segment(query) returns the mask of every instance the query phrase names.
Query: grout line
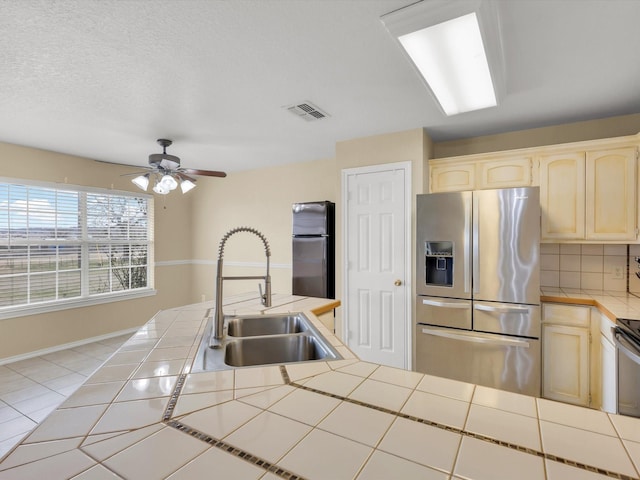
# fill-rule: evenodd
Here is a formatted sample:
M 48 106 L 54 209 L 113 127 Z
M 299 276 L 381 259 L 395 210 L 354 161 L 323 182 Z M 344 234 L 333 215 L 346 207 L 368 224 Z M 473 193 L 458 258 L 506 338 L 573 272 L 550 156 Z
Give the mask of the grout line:
M 69 347 L 69 348 L 53 352 L 1 365 L 20 376 L 24 379 L 28 379 L 35 384 L 43 387 L 53 393 L 59 394 L 64 397 L 49 413 L 59 408 L 61 404 L 67 400 L 71 394 L 64 394 L 57 391 L 44 383 L 51 380 L 55 380 L 64 376 L 72 374 L 76 374 L 84 377 L 82 383 L 77 384 L 77 388 L 86 381 L 106 360 L 75 350 L 76 347 Z M 36 380 L 25 374 L 11 367 L 12 363 L 24 362 L 39 359 L 48 363 L 54 366 L 60 367 L 70 371 L 70 373 L 64 375 L 46 379 Z M 101 363 L 88 375 L 87 375 L 67 366 L 43 357 L 43 356 L 65 351 L 72 351 L 76 354 L 81 355 L 90 359 L 99 361 Z M 36 424 L 28 431 L 10 438 L 18 437 L 16 443 L 4 453 L 0 453 L 0 459 L 5 458 L 19 446 L 20 442 L 32 433 L 43 420 L 36 421 L 29 416 L 40 410 L 36 410 L 27 415 L 12 404 L 2 401 L 2 403 L 19 413 L 20 417 L 15 417 L 13 420 L 20 418 L 26 419 Z M 90 342 L 82 345 L 100 344 L 100 346 L 107 347 L 111 350 L 110 356 L 120 348 L 116 345 L 105 345 L 100 341 Z M 126 343 L 126 339 L 121 343 Z M 49 395 L 47 393 L 42 395 Z
M 176 429 L 210 445 L 225 451 L 256 466 L 263 468 L 266 471 L 282 478 L 290 480 L 305 480 L 305 478 L 278 466 L 266 460 L 231 445 L 219 439 L 215 438 L 186 425 L 179 421 L 170 419 L 174 410 L 185 382 L 187 374 L 180 374 L 177 380 L 176 384 L 164 413 L 162 421 L 168 426 Z M 291 383 L 287 372 L 284 366 L 280 366 L 280 371 L 287 385 Z
M 584 470 L 598 473 L 615 479 L 624 480 L 636 480 L 634 477 L 578 462 L 567 459 L 509 442 L 503 441 L 484 435 L 468 431 L 463 428 L 459 428 L 424 419 L 399 412 L 383 407 L 375 405 L 334 394 L 328 393 L 322 391 L 308 386 L 291 383 L 292 386 L 323 395 L 373 409 L 415 422 L 420 423 L 454 433 L 508 448 L 539 457 L 543 459 L 551 460 L 578 468 Z
M 280 371 L 285 384 L 301 389 L 392 415 L 401 418 L 433 427 L 471 438 L 483 441 L 548 460 L 552 460 L 560 463 L 620 480 L 637 480 L 629 476 L 567 459 L 509 442 L 503 441 L 484 435 L 467 431 L 463 428 L 455 427 L 409 415 L 384 407 L 375 405 L 292 382 L 284 365 L 279 365 Z M 171 420 L 171 416 L 176 404 L 187 375 L 182 373 L 178 379 L 170 400 L 163 416 L 163 423 L 202 441 L 244 460 L 282 478 L 293 480 L 304 480 L 303 478 L 254 455 L 197 430 L 176 420 Z M 453 467 L 455 466 L 461 445 L 460 441 Z
M 176 429 L 208 444 L 224 451 L 248 462 L 254 465 L 262 468 L 266 471 L 285 479 L 292 480 L 304 480 L 304 477 L 295 474 L 270 462 L 225 442 L 215 438 L 188 426 L 176 420 L 168 420 L 166 425 Z

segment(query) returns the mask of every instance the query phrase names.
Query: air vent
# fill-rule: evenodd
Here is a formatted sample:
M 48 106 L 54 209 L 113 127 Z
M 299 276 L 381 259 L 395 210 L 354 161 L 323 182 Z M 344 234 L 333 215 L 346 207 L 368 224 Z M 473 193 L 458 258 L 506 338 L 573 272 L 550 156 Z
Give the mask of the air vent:
M 289 111 L 297 116 L 302 118 L 307 121 L 312 121 L 321 119 L 330 116 L 325 112 L 324 112 L 310 102 L 304 102 L 285 107 Z

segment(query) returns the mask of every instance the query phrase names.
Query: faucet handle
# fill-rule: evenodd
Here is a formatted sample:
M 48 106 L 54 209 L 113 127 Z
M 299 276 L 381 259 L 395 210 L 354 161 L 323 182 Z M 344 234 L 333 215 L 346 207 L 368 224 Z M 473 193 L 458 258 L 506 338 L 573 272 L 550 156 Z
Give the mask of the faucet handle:
M 263 294 L 262 285 L 261 283 L 258 284 L 260 296 L 262 305 L 265 306 L 266 306 L 266 302 L 267 298 L 266 299 L 266 294 Z

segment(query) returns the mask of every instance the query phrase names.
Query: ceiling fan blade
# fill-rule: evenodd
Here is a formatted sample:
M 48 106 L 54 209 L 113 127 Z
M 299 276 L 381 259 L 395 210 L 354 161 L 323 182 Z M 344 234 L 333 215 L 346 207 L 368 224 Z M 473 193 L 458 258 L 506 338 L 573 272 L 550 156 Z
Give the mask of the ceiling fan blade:
M 178 171 L 175 171 L 175 175 L 179 177 L 182 180 L 188 180 L 195 183 L 196 181 L 196 179 L 185 174 L 182 169 Z
M 135 176 L 144 175 L 151 172 L 150 170 L 145 170 L 147 171 L 143 171 L 130 173 L 121 174 L 120 176 Z
M 180 171 L 191 175 L 203 176 L 218 177 L 226 177 L 226 173 L 225 172 L 217 171 L 201 170 L 197 169 L 192 169 L 182 168 L 184 169 L 180 169 Z

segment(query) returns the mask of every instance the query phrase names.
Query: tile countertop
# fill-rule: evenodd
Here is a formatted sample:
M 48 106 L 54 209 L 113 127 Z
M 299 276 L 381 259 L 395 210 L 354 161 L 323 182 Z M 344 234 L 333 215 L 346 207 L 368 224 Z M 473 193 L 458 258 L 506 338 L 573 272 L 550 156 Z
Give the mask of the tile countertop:
M 159 312 L 0 463 L 0 479 L 154 479 L 169 478 L 173 480 L 210 477 L 230 479 L 416 479 L 555 479 L 640 478 L 640 420 L 360 361 L 312 315 L 332 309 L 337 303 L 322 299 L 275 295 L 272 312 L 304 311 L 346 359 L 189 374 L 211 303 L 203 303 Z M 263 310 L 257 299 L 247 295 L 226 299 L 225 313 L 246 314 Z
M 640 319 L 640 297 L 630 293 L 624 292 L 615 292 L 595 290 L 583 290 L 551 288 L 544 287 L 541 291 L 541 302 L 553 302 L 596 306 L 599 310 L 612 320 L 617 318 Z

